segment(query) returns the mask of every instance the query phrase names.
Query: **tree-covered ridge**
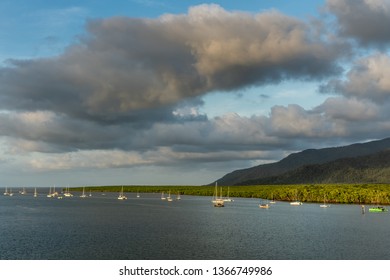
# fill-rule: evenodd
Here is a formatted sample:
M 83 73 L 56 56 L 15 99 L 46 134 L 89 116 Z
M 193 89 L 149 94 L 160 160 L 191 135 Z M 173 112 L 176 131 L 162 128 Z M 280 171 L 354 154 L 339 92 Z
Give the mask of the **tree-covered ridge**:
M 287 172 L 294 171 L 302 167 L 310 165 L 319 165 L 345 158 L 351 158 L 372 155 L 379 152 L 389 150 L 390 148 L 390 138 L 364 143 L 358 143 L 346 146 L 317 149 L 309 149 L 299 152 L 291 154 L 278 162 L 260 165 L 245 169 L 237 170 L 229 173 L 217 180 L 220 185 L 232 185 L 273 183 L 269 180 L 262 181 L 262 179 L 272 177 L 279 176 Z M 303 181 L 292 181 L 288 182 L 284 181 L 279 183 L 288 184 L 301 182 Z M 358 179 L 352 182 L 359 182 Z M 321 180 L 320 182 L 325 182 L 327 181 Z M 390 183 L 390 181 L 386 181 L 385 183 Z M 276 184 L 278 182 L 272 182 Z M 339 182 L 344 182 L 343 180 Z M 374 182 L 373 180 L 369 182 Z
M 242 183 L 242 185 L 269 184 L 323 184 L 346 183 L 390 183 L 390 150 L 386 150 L 372 155 L 339 159 L 334 161 L 322 164 L 305 165 L 294 170 L 275 176 L 266 177 L 248 181 Z

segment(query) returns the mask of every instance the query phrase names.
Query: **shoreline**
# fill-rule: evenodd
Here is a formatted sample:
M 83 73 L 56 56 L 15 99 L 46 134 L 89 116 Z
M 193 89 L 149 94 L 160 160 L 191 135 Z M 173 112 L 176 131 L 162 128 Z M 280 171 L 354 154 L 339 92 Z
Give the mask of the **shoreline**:
M 289 185 L 267 185 L 245 186 L 222 186 L 223 197 L 238 198 L 251 198 L 289 202 L 298 200 L 304 203 L 323 203 L 325 199 L 327 204 L 340 204 L 373 205 L 377 204 L 384 205 L 390 205 L 390 184 L 371 184 L 364 183 L 360 184 L 311 184 Z M 131 193 L 158 193 L 171 191 L 172 194 L 203 196 L 213 196 L 215 187 L 213 186 L 176 186 L 128 185 L 123 185 L 124 192 Z M 82 191 L 83 187 L 89 192 L 120 192 L 122 185 L 116 185 L 114 186 L 84 186 L 71 188 L 72 191 Z

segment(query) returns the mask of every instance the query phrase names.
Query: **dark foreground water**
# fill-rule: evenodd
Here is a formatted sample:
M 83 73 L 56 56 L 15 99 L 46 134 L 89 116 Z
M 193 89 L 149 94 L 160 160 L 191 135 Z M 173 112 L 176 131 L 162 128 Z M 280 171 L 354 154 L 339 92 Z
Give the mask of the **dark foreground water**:
M 329 208 L 323 209 L 317 204 L 305 204 L 301 206 L 291 206 L 287 203 L 278 202 L 269 209 L 258 209 L 259 200 L 251 199 L 236 199 L 222 208 L 213 208 L 210 197 L 182 196 L 181 201 L 162 201 L 159 194 L 141 194 L 141 198 L 136 198 L 134 194 L 126 194 L 130 198 L 125 201 L 117 200 L 117 194 L 95 194 L 91 197 L 82 199 L 76 195 L 72 198 L 55 199 L 49 198 L 41 190 L 41 196 L 34 198 L 31 192 L 25 196 L 17 194 L 12 197 L 0 195 L 0 259 L 46 260 L 50 259 L 71 260 L 88 259 L 92 260 L 157 259 L 283 259 L 287 260 L 314 259 L 318 260 L 335 259 L 355 260 L 390 259 L 390 213 L 367 213 L 362 215 L 359 205 L 333 205 Z

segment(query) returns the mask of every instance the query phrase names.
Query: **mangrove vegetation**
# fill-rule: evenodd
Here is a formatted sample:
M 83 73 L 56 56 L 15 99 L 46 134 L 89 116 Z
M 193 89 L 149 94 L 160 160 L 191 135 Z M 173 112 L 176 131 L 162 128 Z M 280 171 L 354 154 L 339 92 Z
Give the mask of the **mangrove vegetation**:
M 390 184 L 301 184 L 299 185 L 263 185 L 222 187 L 223 196 L 237 197 L 250 198 L 272 199 L 282 201 L 288 201 L 299 200 L 303 202 L 323 202 L 325 198 L 327 203 L 358 204 L 390 204 Z M 124 185 L 124 192 L 143 193 L 158 193 L 171 191 L 172 194 L 200 196 L 213 196 L 215 186 L 137 186 L 133 185 L 129 186 Z M 85 191 L 100 192 L 120 192 L 122 186 L 85 186 Z M 83 187 L 71 189 L 75 191 L 81 191 Z

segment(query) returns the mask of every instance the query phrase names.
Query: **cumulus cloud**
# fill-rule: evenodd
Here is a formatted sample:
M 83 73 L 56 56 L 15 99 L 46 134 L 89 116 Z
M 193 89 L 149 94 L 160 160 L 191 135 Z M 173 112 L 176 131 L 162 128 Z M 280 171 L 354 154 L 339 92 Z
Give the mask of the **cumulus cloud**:
M 314 79 L 333 74 L 339 70 L 335 60 L 339 55 L 337 47 L 314 36 L 307 24 L 297 19 L 272 11 L 256 14 L 229 12 L 216 5 L 201 5 L 190 9 L 186 15 L 165 15 L 157 19 L 112 18 L 90 21 L 87 26 L 87 33 L 78 44 L 70 46 L 63 54 L 56 57 L 23 61 L 19 60 L 9 60 L 9 66 L 0 69 L 0 105 L 1 109 L 26 111 L 45 110 L 67 115 L 73 118 L 92 120 L 98 122 L 138 121 L 147 119 L 151 114 L 154 119 L 171 118 L 172 107 L 183 100 L 200 96 L 215 90 L 229 90 L 258 84 L 277 83 L 283 79 L 296 78 Z
M 344 96 L 331 97 L 315 108 L 308 109 L 296 104 L 272 107 L 269 114 L 248 117 L 233 113 L 210 118 L 200 110 L 203 96 L 214 91 L 227 92 L 256 85 L 268 85 L 291 79 L 308 80 L 328 78 L 340 71 L 338 60 L 345 52 L 335 41 L 328 41 L 303 21 L 274 11 L 268 11 L 256 14 L 227 11 L 216 5 L 201 5 L 189 9 L 187 14 L 162 16 L 156 19 L 140 19 L 120 17 L 88 21 L 86 33 L 79 42 L 68 47 L 65 52 L 55 57 L 27 60 L 10 60 L 8 66 L 0 68 L 0 135 L 9 154 L 34 154 L 28 161 L 30 168 L 59 170 L 77 168 L 110 168 L 157 165 L 182 167 L 196 163 L 277 159 L 275 155 L 281 156 L 279 150 L 292 151 L 341 139 L 355 139 L 359 135 L 383 135 L 385 129 L 390 127 L 388 116 L 390 85 L 390 60 L 384 53 L 370 56 L 355 63 L 344 79 L 334 79 L 322 87 L 323 91 L 339 92 Z M 343 33 L 363 40 L 370 39 L 347 28 L 351 16 L 345 6 L 352 6 L 350 1 L 328 1 L 329 9 L 333 10 L 338 5 L 344 5 L 339 13 L 334 12 L 341 24 Z M 379 1 L 364 1 L 374 11 L 385 10 Z M 272 96 L 262 94 L 263 98 L 270 100 Z
M 186 18 L 184 25 L 189 25 L 188 29 L 193 31 L 192 36 L 187 39 L 196 57 L 196 70 L 207 79 L 207 85 L 213 88 L 229 89 L 255 83 L 262 83 L 279 81 L 284 78 L 299 78 L 306 77 L 311 78 L 334 73 L 337 69 L 333 59 L 338 55 L 336 46 L 328 45 L 331 49 L 326 48 L 326 43 L 315 37 L 306 23 L 275 11 L 270 11 L 253 15 L 249 14 L 228 12 L 215 5 L 202 5 L 189 10 L 188 18 Z M 305 60 L 305 67 L 301 66 Z
M 183 122 L 156 122 L 148 128 L 134 129 L 125 125 L 112 127 L 95 126 L 93 131 L 89 123 L 88 133 L 83 133 L 81 129 L 72 133 L 81 124 L 70 122 L 65 129 L 62 121 L 58 120 L 50 113 L 44 112 L 14 116 L 11 123 L 22 129 L 9 133 L 7 145 L 11 154 L 33 154 L 25 160 L 31 168 L 39 170 L 56 170 L 102 168 L 125 168 L 139 166 L 174 166 L 179 169 L 204 163 L 227 163 L 233 161 L 268 160 L 280 158 L 279 150 L 294 151 L 312 146 L 338 144 L 341 138 L 346 142 L 370 135 L 385 136 L 390 127 L 389 116 L 389 103 L 385 106 L 350 98 L 332 97 L 314 109 L 308 110 L 298 105 L 274 106 L 268 115 L 260 115 L 248 117 L 232 113 L 210 119 L 201 119 Z M 27 126 L 38 135 L 25 135 Z M 64 138 L 66 143 L 62 143 L 55 137 L 49 138 L 53 134 L 57 134 L 58 138 Z M 0 131 L 4 131 L 4 125 Z
M 338 26 L 340 33 L 344 36 L 348 36 L 357 39 L 362 45 L 375 45 L 384 46 L 390 44 L 390 31 L 388 27 L 390 24 L 390 2 L 387 0 L 328 0 L 326 6 L 330 12 L 334 14 L 338 21 Z
M 281 137 L 291 138 L 299 136 L 300 137 L 313 137 L 324 136 L 327 132 L 321 123 L 321 117 L 313 114 L 298 105 L 289 105 L 288 107 L 280 106 L 274 106 L 271 111 L 270 122 L 270 126 L 275 134 Z M 318 135 L 319 132 L 322 135 Z
M 334 92 L 343 94 L 344 96 L 362 99 L 367 99 L 377 103 L 382 103 L 390 98 L 390 57 L 386 54 L 381 53 L 372 55 L 357 61 L 348 72 L 345 79 L 334 79 L 329 82 L 320 89 L 324 92 Z
M 344 98 L 332 97 L 327 99 L 324 103 L 318 106 L 315 110 L 317 113 L 322 112 L 330 119 L 334 121 L 341 120 L 347 121 L 352 123 L 355 122 L 376 121 L 380 115 L 380 107 L 376 104 L 359 99 L 355 98 Z

